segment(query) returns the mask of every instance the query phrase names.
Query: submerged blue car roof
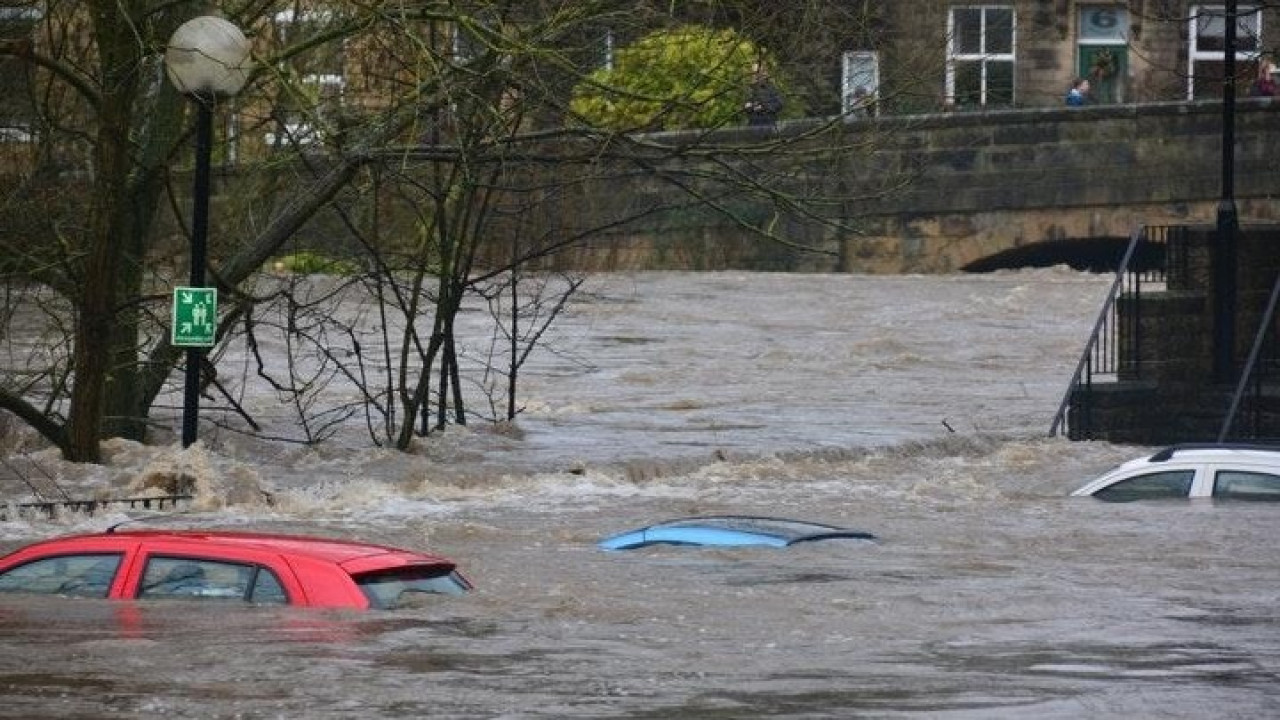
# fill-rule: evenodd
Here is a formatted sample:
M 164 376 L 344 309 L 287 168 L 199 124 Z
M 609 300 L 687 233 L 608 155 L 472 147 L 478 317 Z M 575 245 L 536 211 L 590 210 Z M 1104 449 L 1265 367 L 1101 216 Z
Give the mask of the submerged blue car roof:
M 657 544 L 730 547 L 735 546 L 753 546 L 786 547 L 797 543 L 834 539 L 875 540 L 872 534 L 824 524 L 781 518 L 725 515 L 681 518 L 671 520 L 611 536 L 599 541 L 598 545 L 605 550 L 622 550 L 639 548 Z

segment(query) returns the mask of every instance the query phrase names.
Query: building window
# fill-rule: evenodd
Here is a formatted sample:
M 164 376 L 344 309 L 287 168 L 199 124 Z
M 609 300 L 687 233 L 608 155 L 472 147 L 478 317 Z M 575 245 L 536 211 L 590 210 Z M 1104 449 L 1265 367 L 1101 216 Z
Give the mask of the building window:
M 613 71 L 615 62 L 615 36 L 612 29 L 606 29 L 600 38 L 599 42 L 600 52 L 600 60 L 598 66 L 608 71 Z
M 0 143 L 25 143 L 34 141 L 37 116 L 33 87 L 32 70 L 34 66 L 17 56 L 0 56 Z M 42 10 L 31 7 L 0 6 L 0 41 L 17 43 L 32 42 L 35 27 L 43 18 Z
M 1117 103 L 1125 100 L 1129 63 L 1128 41 L 1130 24 L 1128 10 L 1119 6 L 1089 6 L 1080 9 L 1077 55 L 1077 75 L 1088 79 L 1091 85 L 1090 101 L 1100 103 Z
M 461 66 L 472 62 L 484 56 L 491 48 L 490 43 L 482 33 L 488 32 L 488 28 L 478 19 L 474 19 L 475 23 L 474 29 L 458 23 L 450 25 L 450 58 L 453 63 Z
M 274 146 L 307 146 L 321 143 L 328 132 L 333 131 L 347 84 L 343 42 L 329 40 L 288 60 L 285 74 L 287 81 L 282 84 L 277 103 L 278 132 L 266 134 L 267 144 Z M 331 10 L 318 9 L 304 11 L 284 10 L 274 16 L 276 34 L 283 47 L 294 46 L 329 30 L 340 18 Z
M 1226 9 L 1220 5 L 1192 6 L 1189 19 L 1188 42 L 1189 46 L 1187 96 L 1188 100 L 1221 97 L 1224 78 L 1225 37 L 1227 26 Z M 1237 84 L 1244 78 L 1252 78 L 1251 68 L 1258 59 L 1262 45 L 1262 14 L 1257 6 L 1243 6 L 1238 8 L 1236 18 L 1236 40 Z
M 948 103 L 960 107 L 1011 105 L 1014 101 L 1015 17 L 1013 8 L 1000 6 L 971 6 L 951 8 L 948 21 L 948 52 L 946 94 Z
M 873 51 L 848 51 L 842 55 L 842 112 L 847 119 L 854 119 L 878 115 L 879 72 L 878 55 Z

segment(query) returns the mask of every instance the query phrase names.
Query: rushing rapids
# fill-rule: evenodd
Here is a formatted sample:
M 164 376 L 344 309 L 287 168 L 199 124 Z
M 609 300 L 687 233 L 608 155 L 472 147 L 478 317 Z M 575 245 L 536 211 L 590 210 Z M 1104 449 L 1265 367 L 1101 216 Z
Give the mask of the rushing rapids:
M 38 481 L 71 493 L 142 492 L 187 477 L 194 497 L 181 522 L 326 534 L 429 549 L 456 559 L 478 586 L 475 593 L 390 612 L 358 614 L 0 597 L 2 717 L 847 717 L 1256 717 L 1274 713 L 1280 698 L 1280 556 L 1271 549 L 1276 509 L 1265 504 L 1108 504 L 1066 495 L 1085 479 L 1140 451 L 1102 443 L 1071 443 L 1045 435 L 1110 278 L 1051 269 L 979 276 L 869 277 L 840 275 L 654 274 L 592 277 L 525 370 L 520 387 L 524 411 L 510 428 L 475 423 L 424 439 L 410 454 L 375 448 L 356 425 L 315 448 L 259 440 L 205 426 L 195 447 L 111 441 L 103 466 L 70 466 L 14 429 L 6 443 L 9 498 L 25 499 Z M 699 514 L 777 515 L 866 530 L 878 542 L 769 548 L 655 548 L 608 554 L 595 545 L 608 534 L 673 517 Z M 123 510 L 0 522 L 3 546 L 121 521 Z M 248 393 L 245 406 L 276 435 L 290 422 L 270 392 Z

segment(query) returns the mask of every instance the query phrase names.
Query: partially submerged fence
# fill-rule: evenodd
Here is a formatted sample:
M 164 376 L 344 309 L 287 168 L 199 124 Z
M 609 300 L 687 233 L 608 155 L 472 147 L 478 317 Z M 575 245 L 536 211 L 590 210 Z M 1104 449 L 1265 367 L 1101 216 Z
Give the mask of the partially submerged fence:
M 68 514 L 93 515 L 109 509 L 122 510 L 177 510 L 185 508 L 194 497 L 190 495 L 161 495 L 149 497 L 47 501 L 16 503 L 8 503 L 0 506 L 0 521 L 15 521 L 21 519 L 52 519 Z

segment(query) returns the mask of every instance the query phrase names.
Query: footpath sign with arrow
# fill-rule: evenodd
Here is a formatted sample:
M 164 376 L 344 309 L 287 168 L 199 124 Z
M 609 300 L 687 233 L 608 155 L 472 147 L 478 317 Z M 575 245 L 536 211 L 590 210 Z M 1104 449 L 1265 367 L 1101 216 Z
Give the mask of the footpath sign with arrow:
M 212 347 L 215 341 L 217 312 L 217 293 L 216 288 L 175 287 L 172 308 L 171 345 L 178 347 Z

